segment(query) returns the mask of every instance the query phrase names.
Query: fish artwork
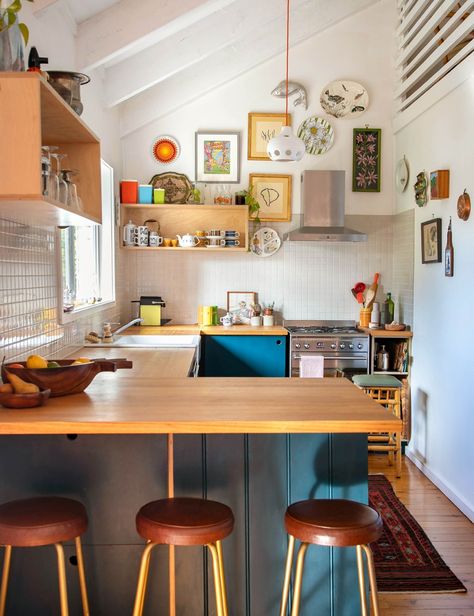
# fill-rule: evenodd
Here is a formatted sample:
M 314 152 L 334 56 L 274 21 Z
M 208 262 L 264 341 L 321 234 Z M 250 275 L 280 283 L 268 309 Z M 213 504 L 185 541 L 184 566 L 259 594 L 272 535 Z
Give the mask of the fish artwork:
M 294 82 L 289 81 L 288 84 L 288 97 L 298 94 L 297 98 L 294 100 L 293 104 L 294 106 L 303 105 L 305 110 L 307 109 L 307 95 L 306 90 L 301 84 Z M 272 90 L 271 95 L 277 97 L 282 98 L 286 98 L 286 82 L 287 81 L 283 80 Z

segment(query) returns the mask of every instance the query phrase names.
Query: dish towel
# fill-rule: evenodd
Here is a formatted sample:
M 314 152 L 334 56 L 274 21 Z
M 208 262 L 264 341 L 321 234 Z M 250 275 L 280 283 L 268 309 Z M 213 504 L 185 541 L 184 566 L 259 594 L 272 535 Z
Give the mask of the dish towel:
M 300 360 L 300 378 L 324 378 L 324 356 L 320 355 L 312 355 L 310 356 L 302 356 Z

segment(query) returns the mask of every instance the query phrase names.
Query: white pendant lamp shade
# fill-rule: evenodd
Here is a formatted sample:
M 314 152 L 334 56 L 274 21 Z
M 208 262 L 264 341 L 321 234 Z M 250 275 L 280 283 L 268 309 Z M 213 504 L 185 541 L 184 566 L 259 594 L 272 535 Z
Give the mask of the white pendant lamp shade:
M 282 127 L 280 135 L 271 139 L 268 143 L 267 148 L 267 152 L 272 161 L 291 162 L 301 160 L 305 152 L 305 144 L 302 139 L 295 136 L 289 126 Z

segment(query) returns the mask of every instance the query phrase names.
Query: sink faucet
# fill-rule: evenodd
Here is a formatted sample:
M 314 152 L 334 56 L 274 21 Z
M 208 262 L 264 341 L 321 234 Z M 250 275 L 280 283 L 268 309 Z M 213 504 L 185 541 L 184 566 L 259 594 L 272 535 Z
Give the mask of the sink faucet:
M 113 332 L 114 336 L 121 333 L 130 327 L 134 325 L 140 324 L 145 320 L 142 318 L 135 318 L 117 329 Z

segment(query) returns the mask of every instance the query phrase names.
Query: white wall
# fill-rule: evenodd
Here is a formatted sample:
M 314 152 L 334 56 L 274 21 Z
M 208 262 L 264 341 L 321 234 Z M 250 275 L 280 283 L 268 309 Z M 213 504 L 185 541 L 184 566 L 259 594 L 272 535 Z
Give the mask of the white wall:
M 358 317 L 358 307 L 349 290 L 359 279 L 371 283 L 374 271 L 381 271 L 384 291 L 391 290 L 392 276 L 392 217 L 393 209 L 391 99 L 393 74 L 392 65 L 392 48 L 395 8 L 390 0 L 383 1 L 341 22 L 337 25 L 293 48 L 290 57 L 290 78 L 305 85 L 308 92 L 308 111 L 290 104 L 293 126 L 297 128 L 304 119 L 315 114 L 327 117 L 335 129 L 335 141 L 331 150 L 321 157 L 305 155 L 301 162 L 289 164 L 247 160 L 247 129 L 248 111 L 284 112 L 284 100 L 271 97 L 270 92 L 284 75 L 284 56 L 280 55 L 217 90 L 182 108 L 178 99 L 175 112 L 152 122 L 123 139 L 124 176 L 146 182 L 155 174 L 168 170 L 182 172 L 194 180 L 194 135 L 197 130 L 239 130 L 242 138 L 241 185 L 231 185 L 234 191 L 247 185 L 250 172 L 287 173 L 293 176 L 293 228 L 300 224 L 300 174 L 303 169 L 346 169 L 346 213 L 353 216 L 350 225 L 370 230 L 370 242 L 357 244 L 308 242 L 285 244 L 277 255 L 268 259 L 259 259 L 251 255 L 164 254 L 126 253 L 129 264 L 129 287 L 136 294 L 161 293 L 167 301 L 167 314 L 176 321 L 195 322 L 198 303 L 213 303 L 225 308 L 226 290 L 245 289 L 258 291 L 262 302 L 274 301 L 286 318 L 319 318 L 354 319 Z M 382 128 L 382 192 L 373 194 L 352 192 L 352 128 L 367 125 Z M 337 119 L 325 115 L 319 103 L 321 89 L 337 77 L 359 81 L 367 87 L 371 100 L 368 111 L 358 119 Z M 151 156 L 153 139 L 160 134 L 171 134 L 181 143 L 182 155 L 173 165 L 158 165 Z M 134 112 L 140 113 L 140 96 L 133 103 Z M 271 223 L 281 232 L 287 226 Z M 155 103 L 159 111 L 159 96 Z
M 474 431 L 474 406 L 472 390 L 474 379 L 472 308 L 474 301 L 473 273 L 474 269 L 474 215 L 466 222 L 459 220 L 456 211 L 457 198 L 466 187 L 473 199 L 474 137 L 474 75 L 396 134 L 396 158 L 406 155 L 411 169 L 410 185 L 420 170 L 450 169 L 450 199 L 439 201 L 431 201 L 423 208 L 415 207 L 412 187 L 396 199 L 398 211 L 415 208 L 414 336 L 413 345 L 414 359 L 412 377 L 413 421 L 413 436 L 408 454 L 422 466 L 430 478 L 442 488 L 467 515 L 474 519 L 474 448 L 472 442 Z M 448 219 L 452 216 L 454 252 L 454 278 L 444 277 L 444 263 L 422 265 L 420 223 L 433 217 L 442 219 L 442 244 L 444 252 Z

